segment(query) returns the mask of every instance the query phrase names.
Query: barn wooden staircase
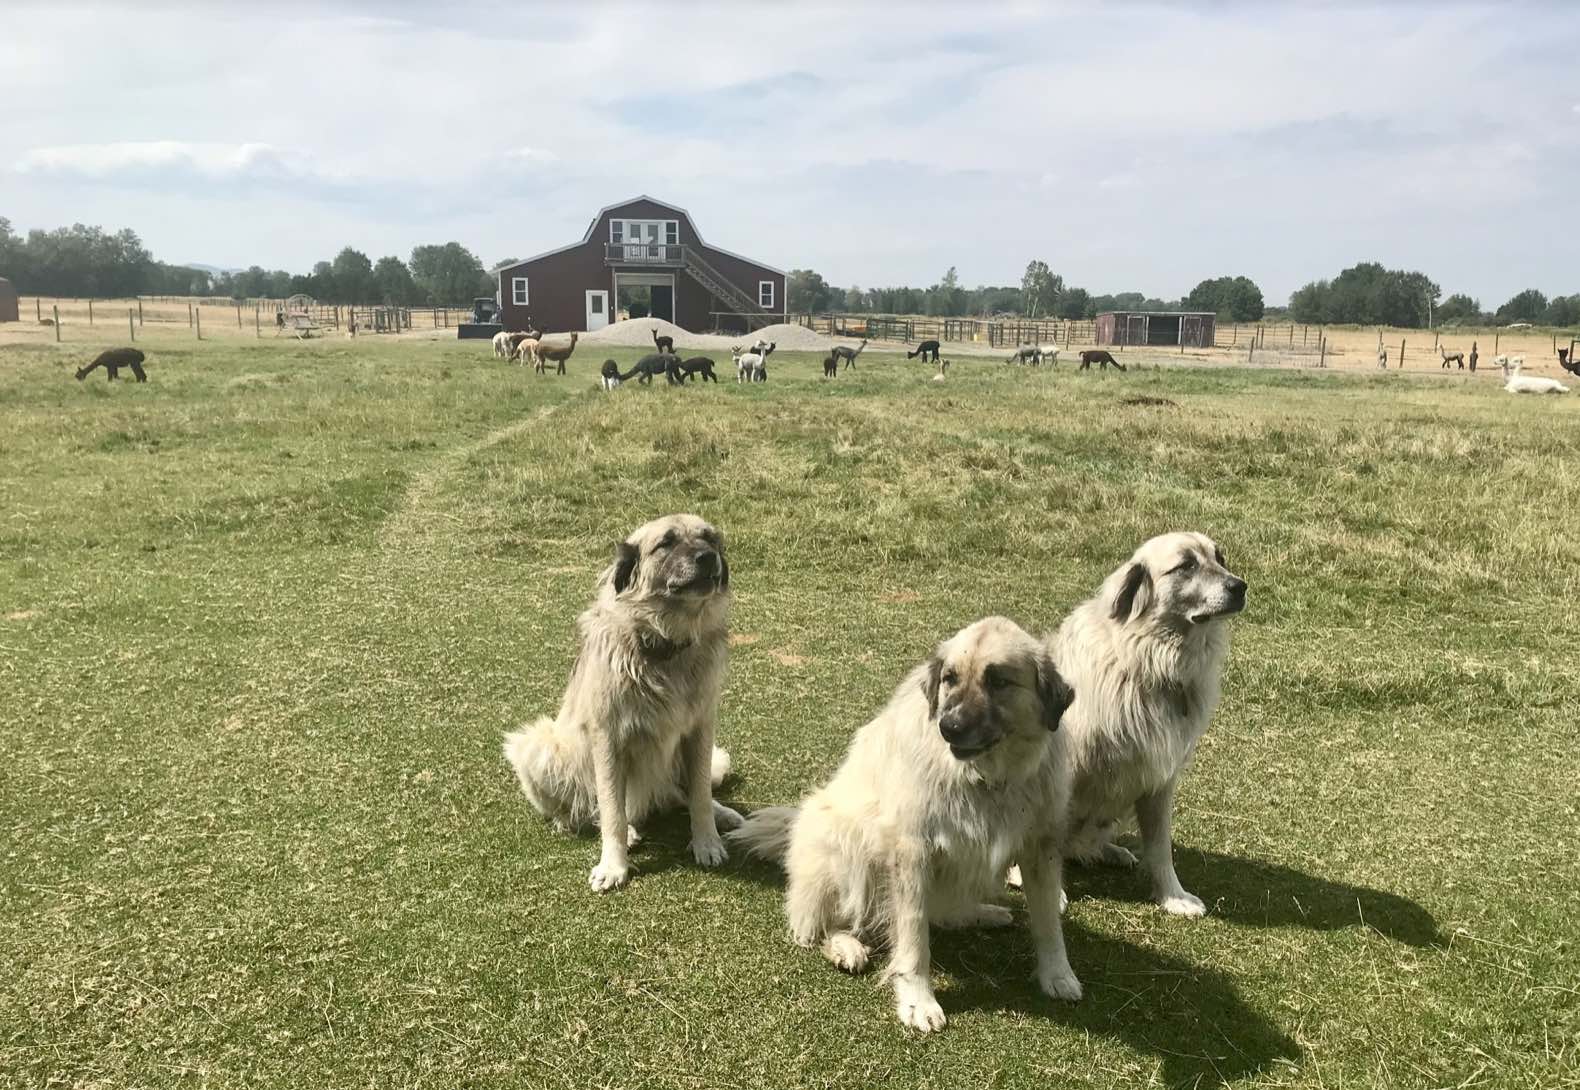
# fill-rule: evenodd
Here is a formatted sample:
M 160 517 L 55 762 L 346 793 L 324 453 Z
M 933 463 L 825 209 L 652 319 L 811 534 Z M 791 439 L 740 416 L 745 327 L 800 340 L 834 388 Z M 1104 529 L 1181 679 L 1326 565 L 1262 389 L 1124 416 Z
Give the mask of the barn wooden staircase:
M 694 247 L 688 246 L 684 248 L 681 267 L 689 276 L 707 290 L 729 309 L 746 318 L 748 332 L 773 323 L 778 316 L 763 312 L 759 301 L 721 275 L 701 258 Z

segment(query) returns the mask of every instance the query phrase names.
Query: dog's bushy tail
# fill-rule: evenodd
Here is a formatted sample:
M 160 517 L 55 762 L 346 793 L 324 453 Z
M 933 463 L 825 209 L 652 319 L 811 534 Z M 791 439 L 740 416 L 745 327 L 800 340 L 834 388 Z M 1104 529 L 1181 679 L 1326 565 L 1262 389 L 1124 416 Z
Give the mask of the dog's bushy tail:
M 732 760 L 728 751 L 715 745 L 712 750 L 711 765 L 711 783 L 716 789 L 728 777 L 732 769 Z
M 799 814 L 799 807 L 778 806 L 759 809 L 751 813 L 742 826 L 726 834 L 726 839 L 743 848 L 749 855 L 776 863 L 782 863 L 788 851 L 792 831 Z

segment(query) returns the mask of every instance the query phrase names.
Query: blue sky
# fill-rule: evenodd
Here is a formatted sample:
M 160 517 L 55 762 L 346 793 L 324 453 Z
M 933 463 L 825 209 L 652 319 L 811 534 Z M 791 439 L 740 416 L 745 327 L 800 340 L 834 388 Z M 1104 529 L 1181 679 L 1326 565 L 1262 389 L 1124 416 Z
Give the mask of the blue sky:
M 488 261 L 547 250 L 578 238 L 598 207 L 643 192 L 690 209 L 708 240 L 783 267 L 814 267 L 838 285 L 928 284 L 954 264 L 967 284 L 1015 282 L 1033 257 L 1088 289 L 1179 296 L 1205 276 L 1248 274 L 1278 303 L 1303 282 L 1365 259 L 1414 268 L 1493 307 L 1525 286 L 1568 295 L 1580 285 L 1580 5 L 1260 4 L 1232 3 L 1077 5 L 504 4 L 100 5 L 8 6 L 0 70 L 0 212 L 21 229 L 81 222 L 134 227 L 164 260 L 303 269 L 348 243 L 376 257 L 455 237 Z

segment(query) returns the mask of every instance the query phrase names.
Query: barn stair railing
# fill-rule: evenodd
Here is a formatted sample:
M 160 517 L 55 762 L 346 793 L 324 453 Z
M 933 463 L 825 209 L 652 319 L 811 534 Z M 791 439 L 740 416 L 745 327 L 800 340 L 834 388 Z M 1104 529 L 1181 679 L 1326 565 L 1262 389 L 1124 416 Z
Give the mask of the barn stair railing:
M 693 247 L 687 246 L 683 250 L 682 266 L 683 270 L 718 299 L 735 311 L 750 316 L 763 311 L 760 302 L 729 281 L 700 258 Z M 758 328 L 762 325 L 769 324 L 774 315 L 765 315 L 761 323 L 749 317 L 748 324 L 750 328 Z

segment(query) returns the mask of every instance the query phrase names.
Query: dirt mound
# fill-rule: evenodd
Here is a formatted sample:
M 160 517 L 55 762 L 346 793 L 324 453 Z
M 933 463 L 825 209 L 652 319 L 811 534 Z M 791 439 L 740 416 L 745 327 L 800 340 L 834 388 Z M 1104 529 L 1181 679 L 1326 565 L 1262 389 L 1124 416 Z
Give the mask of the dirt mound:
M 726 353 L 735 345 L 748 346 L 759 338 L 774 343 L 780 351 L 825 351 L 842 340 L 832 339 L 799 325 L 791 324 L 775 324 L 749 334 L 727 335 L 689 333 L 669 321 L 653 318 L 636 318 L 614 323 L 600 330 L 584 334 L 581 339 L 584 344 L 618 347 L 653 347 L 653 333 L 673 338 L 676 351 L 695 349 Z

